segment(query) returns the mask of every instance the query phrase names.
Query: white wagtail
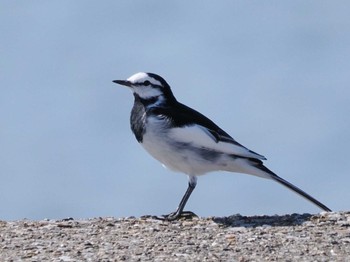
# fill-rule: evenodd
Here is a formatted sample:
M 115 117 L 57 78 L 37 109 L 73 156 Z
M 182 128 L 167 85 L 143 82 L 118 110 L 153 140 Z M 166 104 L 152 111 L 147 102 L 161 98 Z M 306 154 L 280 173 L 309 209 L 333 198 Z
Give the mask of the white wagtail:
M 248 174 L 276 181 L 304 197 L 325 211 L 331 211 L 328 207 L 297 187 L 280 177 L 264 166 L 262 160 L 266 160 L 265 157 L 246 148 L 235 140 L 212 121 L 200 113 L 176 100 L 167 82 L 157 74 L 143 72 L 135 74 L 126 80 L 114 80 L 113 82 L 130 88 L 134 96 L 134 103 L 131 113 L 130 120 L 131 128 L 138 142 L 156 159 L 169 169 L 187 174 L 189 178 L 188 187 L 176 211 L 164 216 L 164 220 L 174 220 L 187 213 L 183 211 L 185 205 L 196 185 L 198 176 L 213 171 L 228 171 Z

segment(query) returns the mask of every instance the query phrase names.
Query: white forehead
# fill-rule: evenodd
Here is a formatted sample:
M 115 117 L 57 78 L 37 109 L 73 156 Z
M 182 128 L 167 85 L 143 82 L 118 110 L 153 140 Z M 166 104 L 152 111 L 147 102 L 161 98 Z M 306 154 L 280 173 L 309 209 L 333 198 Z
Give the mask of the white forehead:
M 132 83 L 142 83 L 148 80 L 151 84 L 156 85 L 161 85 L 161 83 L 152 77 L 151 77 L 146 73 L 142 72 L 138 72 L 140 73 L 137 73 L 128 78 L 127 81 L 131 82 Z

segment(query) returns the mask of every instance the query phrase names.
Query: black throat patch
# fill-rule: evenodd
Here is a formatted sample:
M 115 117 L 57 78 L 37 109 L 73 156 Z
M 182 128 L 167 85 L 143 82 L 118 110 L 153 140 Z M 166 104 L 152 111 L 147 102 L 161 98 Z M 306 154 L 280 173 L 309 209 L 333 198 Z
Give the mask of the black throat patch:
M 160 96 L 158 96 L 152 97 L 148 99 L 144 99 L 140 97 L 136 94 L 134 94 L 135 100 L 136 102 L 136 99 L 146 107 L 150 106 L 151 105 L 156 103 L 160 98 Z

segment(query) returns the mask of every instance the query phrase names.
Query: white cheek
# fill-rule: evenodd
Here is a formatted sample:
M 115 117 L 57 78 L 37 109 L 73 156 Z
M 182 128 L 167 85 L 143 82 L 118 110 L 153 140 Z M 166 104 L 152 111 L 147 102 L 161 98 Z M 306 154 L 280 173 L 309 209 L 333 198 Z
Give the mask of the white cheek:
M 159 89 L 151 88 L 143 86 L 144 87 L 136 87 L 134 88 L 134 92 L 138 94 L 141 98 L 145 99 L 162 95 L 162 93 Z

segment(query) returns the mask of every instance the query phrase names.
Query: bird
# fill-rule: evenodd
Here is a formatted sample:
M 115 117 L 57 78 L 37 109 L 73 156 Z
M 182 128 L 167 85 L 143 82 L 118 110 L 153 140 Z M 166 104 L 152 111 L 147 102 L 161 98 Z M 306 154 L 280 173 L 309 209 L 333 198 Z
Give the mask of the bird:
M 188 175 L 188 187 L 175 211 L 157 218 L 164 220 L 172 221 L 194 213 L 184 210 L 186 204 L 197 184 L 197 177 L 215 171 L 224 171 L 247 174 L 275 181 L 279 183 L 310 201 L 324 211 L 331 212 L 329 208 L 296 186 L 276 174 L 266 167 L 263 162 L 267 158 L 249 149 L 238 142 L 211 120 L 199 112 L 177 101 L 169 84 L 160 76 L 153 73 L 139 72 L 124 80 L 112 80 L 117 84 L 128 87 L 133 92 L 134 102 L 130 116 L 130 123 L 131 129 L 136 139 L 151 156 L 160 162 L 168 169 Z

